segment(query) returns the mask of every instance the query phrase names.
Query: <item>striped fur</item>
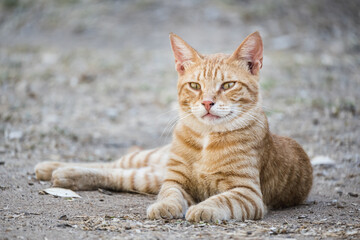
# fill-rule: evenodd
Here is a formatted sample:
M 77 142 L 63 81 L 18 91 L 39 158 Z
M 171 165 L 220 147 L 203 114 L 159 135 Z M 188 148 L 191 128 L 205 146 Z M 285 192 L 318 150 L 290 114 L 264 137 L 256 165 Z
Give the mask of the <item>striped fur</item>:
M 73 163 L 45 162 L 39 163 L 35 168 L 36 177 L 40 180 L 52 180 L 53 186 L 60 187 L 70 188 L 74 190 L 92 190 L 100 188 L 104 188 L 116 191 L 143 192 L 144 193 L 157 194 L 163 181 L 165 168 L 170 150 L 170 144 L 156 149 L 131 152 L 118 160 L 110 163 Z
M 312 170 L 308 156 L 297 142 L 291 139 L 275 135 L 270 133 L 266 117 L 262 109 L 258 83 L 259 71 L 262 66 L 262 43 L 260 35 L 256 32 L 248 36 L 232 55 L 219 54 L 209 55 L 201 55 L 175 34 L 170 35 L 172 48 L 174 52 L 176 69 L 179 75 L 178 92 L 180 120 L 175 127 L 171 144 L 157 149 L 133 152 L 112 163 L 84 164 L 44 162 L 37 165 L 35 169 L 37 178 L 43 180 L 52 180 L 54 186 L 66 187 L 81 190 L 95 189 L 100 187 L 120 191 L 129 191 L 158 194 L 158 200 L 148 208 L 147 214 L 150 219 L 167 218 L 185 218 L 190 221 L 213 221 L 233 219 L 243 220 L 248 219 L 262 219 L 268 207 L 273 208 L 292 206 L 301 203 L 307 196 L 312 186 Z M 200 88 L 192 88 L 190 83 L 200 84 Z M 224 84 L 231 81 L 231 87 L 225 89 Z M 204 104 L 212 103 L 210 107 Z

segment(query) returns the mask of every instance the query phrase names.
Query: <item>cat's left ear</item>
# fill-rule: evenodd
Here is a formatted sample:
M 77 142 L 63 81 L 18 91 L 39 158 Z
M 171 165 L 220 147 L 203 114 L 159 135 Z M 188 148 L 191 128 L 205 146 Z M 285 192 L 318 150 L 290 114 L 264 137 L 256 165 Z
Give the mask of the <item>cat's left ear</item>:
M 263 55 L 263 46 L 262 39 L 259 33 L 260 32 L 254 32 L 245 38 L 245 39 L 230 57 L 231 60 L 238 60 L 247 61 L 248 66 L 250 71 L 253 75 L 257 75 L 259 71 L 262 67 Z
M 175 59 L 175 63 L 177 72 L 181 75 L 185 73 L 187 67 L 201 60 L 201 55 L 194 49 L 182 39 L 174 33 L 170 33 L 170 40 Z

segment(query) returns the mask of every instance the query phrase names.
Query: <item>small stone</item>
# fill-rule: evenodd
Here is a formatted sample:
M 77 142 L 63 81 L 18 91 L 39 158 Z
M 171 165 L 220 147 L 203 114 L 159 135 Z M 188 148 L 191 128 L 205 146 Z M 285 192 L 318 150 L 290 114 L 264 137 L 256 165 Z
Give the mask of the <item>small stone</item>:
M 338 200 L 334 199 L 331 201 L 331 205 L 333 206 L 337 206 L 336 205 L 338 202 Z
M 311 161 L 311 164 L 314 166 L 320 165 L 328 167 L 331 167 L 335 165 L 336 164 L 334 160 L 326 156 L 318 156 L 314 157 Z
M 313 124 L 316 125 L 320 124 L 319 123 L 319 120 L 316 118 L 313 119 Z
M 84 73 L 80 75 L 79 80 L 80 83 L 89 83 L 93 82 L 96 78 L 96 75 L 91 74 L 87 73 Z
M 358 197 L 358 194 L 357 193 L 349 192 L 348 195 L 352 197 Z
M 75 227 L 69 224 L 65 223 L 66 224 L 59 224 L 55 226 L 62 228 L 67 228 L 68 227 L 72 228 Z
M 130 230 L 132 228 L 129 224 L 124 227 L 126 231 L 127 230 Z
M 345 205 L 343 203 L 337 202 L 336 207 L 339 208 L 345 208 Z
M 277 235 L 278 233 L 278 231 L 276 227 L 272 227 L 268 230 L 270 230 L 269 234 L 272 235 Z
M 98 187 L 98 192 L 99 192 L 106 195 L 113 195 L 113 193 L 109 191 L 99 188 Z
M 298 219 L 303 219 L 308 217 L 304 215 L 300 215 L 299 217 L 298 215 Z
M 22 138 L 23 136 L 23 132 L 21 131 L 13 131 L 8 134 L 8 139 L 11 140 L 17 140 Z
M 117 109 L 113 108 L 108 108 L 106 111 L 106 115 L 112 120 L 114 120 L 118 117 L 119 113 L 119 111 Z
M 59 220 L 68 220 L 68 219 L 67 215 L 63 215 L 59 217 Z
M 335 189 L 336 193 L 340 196 L 342 196 L 343 192 L 341 191 L 339 187 L 336 187 Z
M 57 63 L 58 59 L 59 58 L 57 54 L 50 52 L 46 52 L 41 55 L 41 57 L 42 63 L 46 65 L 52 65 L 56 63 Z

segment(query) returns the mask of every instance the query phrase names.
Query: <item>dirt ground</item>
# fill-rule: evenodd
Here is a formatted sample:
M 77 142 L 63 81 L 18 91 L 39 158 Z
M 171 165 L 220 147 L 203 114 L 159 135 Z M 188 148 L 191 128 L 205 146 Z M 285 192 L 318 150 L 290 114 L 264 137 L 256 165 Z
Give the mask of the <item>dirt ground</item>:
M 319 0 L 287 1 L 283 0 L 169 1 L 164 0 L 130 1 L 67 0 L 61 1 L 3 0 L 0 4 L 0 239 L 242 239 L 246 237 L 256 239 L 360 239 L 360 83 L 360 1 Z M 271 128 L 274 133 L 289 136 L 300 142 L 312 159 L 324 155 L 327 164 L 314 164 L 314 185 L 307 202 L 297 207 L 269 212 L 263 220 L 239 222 L 231 221 L 214 224 L 193 224 L 183 220 L 167 220 L 151 221 L 146 219 L 146 207 L 155 200 L 155 196 L 126 193 L 113 193 L 96 191 L 78 192 L 80 199 L 58 198 L 38 193 L 52 184 L 36 181 L 33 169 L 36 164 L 45 160 L 89 162 L 115 160 L 135 144 L 148 149 L 169 142 L 176 113 L 176 77 L 168 37 L 168 32 L 175 32 L 201 52 L 206 53 L 222 52 L 231 53 L 247 35 L 258 29 L 263 37 L 265 50 L 261 81 L 264 107 L 268 115 Z

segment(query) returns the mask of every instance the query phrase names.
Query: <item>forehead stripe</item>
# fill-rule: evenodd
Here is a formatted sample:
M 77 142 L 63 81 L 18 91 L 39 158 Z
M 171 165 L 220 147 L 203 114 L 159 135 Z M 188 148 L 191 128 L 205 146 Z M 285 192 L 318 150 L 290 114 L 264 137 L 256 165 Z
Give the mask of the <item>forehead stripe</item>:
M 199 83 L 200 81 L 200 79 L 201 71 L 198 71 L 197 77 L 196 78 Z
M 219 67 L 220 66 L 217 66 L 214 71 L 214 78 L 217 78 L 217 74 Z

